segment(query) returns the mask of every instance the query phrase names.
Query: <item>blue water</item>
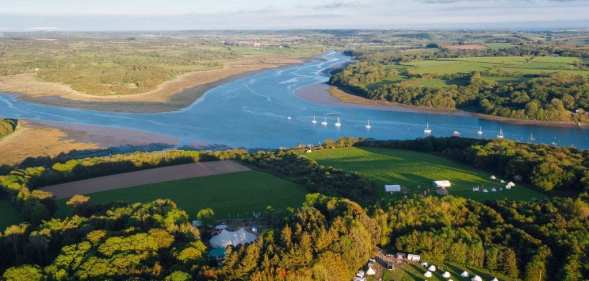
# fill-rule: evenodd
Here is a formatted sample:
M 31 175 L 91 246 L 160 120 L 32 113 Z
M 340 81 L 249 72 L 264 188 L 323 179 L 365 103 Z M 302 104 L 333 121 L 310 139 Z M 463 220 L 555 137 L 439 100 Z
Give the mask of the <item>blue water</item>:
M 455 129 L 466 137 L 478 137 L 476 131 L 482 126 L 485 137 L 494 138 L 501 127 L 506 138 L 527 141 L 531 133 L 536 138 L 535 142 L 589 148 L 589 130 L 576 128 L 563 128 L 517 125 L 484 120 L 471 115 L 441 114 L 373 109 L 361 107 L 339 105 L 334 103 L 319 103 L 304 99 L 296 95 L 297 90 L 312 85 L 324 83 L 329 79 L 324 70 L 350 59 L 338 53 L 329 53 L 304 64 L 260 72 L 231 81 L 209 90 L 204 96 L 188 107 L 178 111 L 162 113 L 114 113 L 50 106 L 21 100 L 12 95 L 0 94 L 0 116 L 41 121 L 60 122 L 132 129 L 162 134 L 179 139 L 183 144 L 224 145 L 235 147 L 260 148 L 290 147 L 299 144 L 316 144 L 328 138 L 333 139 L 344 136 L 369 137 L 379 139 L 411 139 L 423 136 L 424 125 L 429 122 L 435 136 L 450 136 Z M 338 115 L 341 119 L 342 126 L 338 129 L 333 125 Z M 319 124 L 325 116 L 330 125 L 324 127 Z M 369 131 L 365 127 L 367 120 L 371 120 L 373 128 Z M 317 117 L 318 125 L 311 124 L 314 113 Z

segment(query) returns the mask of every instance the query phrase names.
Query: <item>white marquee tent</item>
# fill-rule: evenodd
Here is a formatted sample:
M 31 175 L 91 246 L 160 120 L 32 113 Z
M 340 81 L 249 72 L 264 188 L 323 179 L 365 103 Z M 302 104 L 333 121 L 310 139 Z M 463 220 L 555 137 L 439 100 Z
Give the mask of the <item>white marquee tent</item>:
M 212 237 L 209 242 L 213 248 L 224 248 L 231 245 L 234 246 L 251 243 L 256 240 L 256 235 L 246 231 L 244 228 L 240 228 L 239 230 L 234 232 L 223 229 L 219 234 Z

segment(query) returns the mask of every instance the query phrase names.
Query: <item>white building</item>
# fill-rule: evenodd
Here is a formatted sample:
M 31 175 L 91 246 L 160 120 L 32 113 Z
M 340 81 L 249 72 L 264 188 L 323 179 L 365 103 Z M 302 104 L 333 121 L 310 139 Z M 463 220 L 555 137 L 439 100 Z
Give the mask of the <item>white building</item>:
M 452 185 L 450 181 L 448 180 L 436 180 L 438 181 L 434 181 L 433 183 L 436 188 L 450 188 Z
M 439 181 L 434 181 L 433 184 L 436 189 L 436 193 L 439 195 L 443 196 L 444 195 L 448 195 L 448 188 L 452 186 L 451 182 L 447 180 L 437 180 Z
M 419 255 L 409 254 L 407 256 L 407 260 L 413 262 L 419 262 L 421 259 Z
M 401 186 L 399 185 L 386 185 L 384 186 L 385 192 L 390 193 L 394 193 L 401 192 Z

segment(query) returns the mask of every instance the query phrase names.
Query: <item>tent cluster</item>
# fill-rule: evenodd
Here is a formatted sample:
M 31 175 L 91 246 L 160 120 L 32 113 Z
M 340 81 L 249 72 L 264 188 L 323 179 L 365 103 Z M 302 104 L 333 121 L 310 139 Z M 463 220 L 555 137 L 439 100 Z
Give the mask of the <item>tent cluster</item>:
M 510 190 L 516 186 L 516 184 L 512 181 L 507 182 L 507 184 L 505 180 L 498 180 L 496 176 L 492 175 L 490 178 L 495 181 L 499 181 L 505 187 L 498 187 L 486 188 L 482 186 L 476 186 L 472 188 L 473 193 L 474 192 L 481 192 L 485 193 L 494 192 L 498 192 L 506 190 Z
M 434 274 L 438 269 L 435 265 L 429 265 L 428 267 L 428 263 L 425 262 L 421 265 L 426 268 L 427 268 L 427 270 L 424 274 L 425 279 L 426 278 L 432 278 Z M 440 276 L 448 281 L 453 281 L 453 279 L 451 279 L 452 275 L 450 272 L 446 271 Z M 481 276 L 477 275 L 475 275 L 469 280 L 474 281 L 484 281 Z M 470 277 L 470 273 L 466 271 L 464 271 L 459 275 L 464 279 L 468 278 Z M 496 278 L 494 278 L 490 281 L 500 281 Z
M 373 269 L 374 265 L 371 261 L 370 263 L 368 263 L 367 269 L 366 271 L 362 270 L 358 271 L 356 275 L 353 279 L 353 281 L 366 281 L 367 277 L 376 275 L 376 271 Z

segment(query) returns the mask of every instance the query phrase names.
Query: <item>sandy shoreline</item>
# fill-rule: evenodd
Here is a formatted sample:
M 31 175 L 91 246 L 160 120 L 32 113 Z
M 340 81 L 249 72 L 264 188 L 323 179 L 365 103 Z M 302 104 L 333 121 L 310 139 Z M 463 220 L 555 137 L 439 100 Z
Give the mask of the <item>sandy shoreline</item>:
M 371 100 L 345 93 L 338 89 L 328 84 L 318 84 L 302 88 L 296 93 L 300 98 L 320 104 L 369 109 L 375 110 L 390 111 L 417 112 L 423 112 L 431 114 L 471 115 L 470 113 L 462 111 L 453 111 L 431 110 L 424 108 L 410 106 L 406 106 L 382 101 L 377 101 Z
M 351 105 L 355 105 L 373 109 L 392 110 L 398 111 L 401 110 L 415 112 L 421 112 L 458 115 L 468 115 L 475 116 L 481 119 L 520 125 L 546 126 L 553 127 L 576 128 L 588 128 L 589 124 L 581 124 L 580 126 L 574 122 L 550 121 L 527 120 L 503 117 L 479 113 L 456 110 L 453 111 L 449 110 L 429 108 L 401 104 L 384 101 L 371 100 L 348 93 L 336 87 L 329 85 L 325 85 L 330 96 L 334 98 L 338 103 Z
M 222 68 L 209 70 L 192 72 L 181 75 L 175 79 L 160 84 L 156 89 L 141 94 L 101 96 L 90 95 L 76 91 L 66 85 L 41 81 L 35 78 L 33 74 L 23 74 L 0 77 L 0 91 L 16 94 L 19 98 L 29 101 L 46 104 L 102 111 L 148 113 L 174 111 L 190 105 L 209 89 L 230 80 L 259 71 L 287 66 L 304 62 L 300 59 L 275 57 L 273 58 L 260 58 L 244 59 L 226 63 Z
M 0 140 L 0 165 L 11 165 L 19 163 L 29 157 L 40 157 L 47 156 L 51 157 L 74 150 L 81 150 L 96 149 L 129 145 L 167 144 L 172 145 L 178 144 L 178 140 L 161 135 L 145 133 L 144 132 L 113 128 L 108 128 L 83 125 L 74 125 L 58 123 L 39 123 L 21 120 L 17 129 L 14 133 Z

